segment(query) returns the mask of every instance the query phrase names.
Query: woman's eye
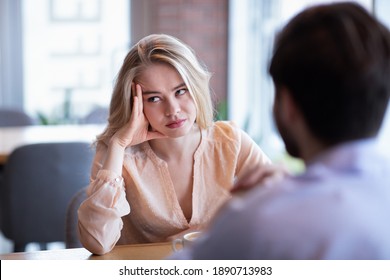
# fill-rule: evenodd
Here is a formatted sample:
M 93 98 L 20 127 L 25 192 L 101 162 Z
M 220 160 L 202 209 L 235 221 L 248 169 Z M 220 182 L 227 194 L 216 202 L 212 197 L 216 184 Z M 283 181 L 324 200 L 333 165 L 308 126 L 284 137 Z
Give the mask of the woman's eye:
M 186 93 L 187 91 L 188 90 L 184 88 L 182 89 L 177 90 L 176 95 L 182 95 Z
M 153 97 L 151 97 L 146 100 L 149 102 L 154 103 L 159 101 L 161 99 L 159 97 L 155 96 Z

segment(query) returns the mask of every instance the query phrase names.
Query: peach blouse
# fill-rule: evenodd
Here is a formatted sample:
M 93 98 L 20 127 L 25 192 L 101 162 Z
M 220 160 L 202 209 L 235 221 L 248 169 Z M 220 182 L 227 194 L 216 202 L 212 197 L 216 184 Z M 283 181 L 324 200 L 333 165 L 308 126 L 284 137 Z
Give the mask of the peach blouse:
M 230 197 L 230 191 L 235 178 L 251 168 L 272 163 L 269 159 L 248 135 L 231 122 L 219 121 L 206 130 L 203 130 L 200 144 L 194 155 L 192 202 L 193 206 L 191 220 L 187 221 L 178 201 L 166 162 L 157 157 L 147 142 L 126 149 L 125 154 L 122 175 L 116 174 L 108 170 L 101 169 L 107 147 L 103 145 L 98 145 L 91 173 L 91 182 L 87 189 L 88 198 L 82 203 L 78 211 L 80 240 L 89 251 L 96 254 L 103 254 L 109 252 L 117 244 L 123 244 L 157 242 L 165 241 L 170 237 L 188 229 L 201 227 L 207 224 L 221 205 Z

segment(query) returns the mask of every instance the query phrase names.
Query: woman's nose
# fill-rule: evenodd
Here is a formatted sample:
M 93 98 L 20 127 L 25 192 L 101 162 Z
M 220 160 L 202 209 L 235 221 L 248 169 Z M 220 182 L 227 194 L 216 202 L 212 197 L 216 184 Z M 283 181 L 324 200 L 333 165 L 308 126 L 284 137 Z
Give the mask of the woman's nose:
M 176 115 L 177 114 L 181 111 L 180 106 L 180 104 L 175 100 L 169 100 L 167 103 L 166 110 L 165 114 L 167 117 Z

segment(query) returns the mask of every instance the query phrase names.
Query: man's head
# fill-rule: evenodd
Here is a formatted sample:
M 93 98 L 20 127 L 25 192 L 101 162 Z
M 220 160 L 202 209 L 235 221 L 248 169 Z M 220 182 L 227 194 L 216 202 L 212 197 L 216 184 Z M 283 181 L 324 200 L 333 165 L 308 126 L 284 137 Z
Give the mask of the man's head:
M 311 7 L 305 10 L 293 18 L 284 28 L 276 39 L 274 51 L 269 70 L 276 88 L 275 104 L 279 102 L 281 92 L 288 92 L 290 98 L 301 114 L 307 128 L 313 136 L 325 146 L 329 147 L 343 142 L 376 136 L 380 128 L 389 101 L 390 89 L 390 34 L 388 30 L 364 9 L 359 5 L 351 3 L 341 3 Z M 300 156 L 301 152 L 294 142 L 286 126 L 278 117 L 276 109 L 275 118 L 279 129 L 285 141 L 290 143 L 290 151 L 286 142 L 287 149 L 293 156 Z

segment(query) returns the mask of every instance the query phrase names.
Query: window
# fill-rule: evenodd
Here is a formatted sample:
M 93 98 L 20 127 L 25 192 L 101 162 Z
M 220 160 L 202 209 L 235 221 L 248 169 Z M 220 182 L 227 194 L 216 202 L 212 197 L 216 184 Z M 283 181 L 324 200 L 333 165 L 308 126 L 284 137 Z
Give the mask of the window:
M 283 143 L 274 125 L 272 117 L 273 87 L 272 81 L 268 74 L 268 65 L 271 54 L 274 36 L 277 32 L 290 18 L 308 5 L 336 1 L 310 0 L 264 0 L 260 1 L 254 0 L 230 0 L 229 29 L 229 72 L 228 76 L 229 86 L 228 102 L 229 106 L 228 111 L 229 119 L 234 121 L 249 134 L 274 161 L 289 159 L 285 152 Z M 388 1 L 382 0 L 361 0 L 356 1 L 371 11 L 378 11 L 377 16 L 390 26 L 390 21 L 385 15 L 390 13 L 390 5 Z M 390 111 L 387 115 L 387 120 L 381 134 L 381 143 L 390 142 Z M 294 166 L 298 164 L 299 169 L 303 163 L 293 160 L 287 160 Z
M 111 0 L 22 0 L 22 7 L 24 73 L 24 109 L 33 116 L 40 115 L 42 121 L 50 123 L 71 123 L 76 122 L 95 107 L 100 106 L 107 107 L 109 103 L 114 79 L 119 69 L 129 45 L 130 37 L 130 6 L 128 0 L 116 0 L 114 5 Z
M 382 129 L 381 131 L 379 144 L 382 151 L 390 155 L 390 150 L 389 146 L 390 140 L 390 105 L 389 105 Z M 390 11 L 390 2 L 386 0 L 374 0 L 374 7 L 375 13 L 380 20 L 389 28 L 390 28 L 390 19 L 388 15 Z

